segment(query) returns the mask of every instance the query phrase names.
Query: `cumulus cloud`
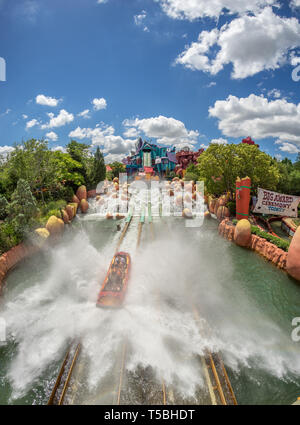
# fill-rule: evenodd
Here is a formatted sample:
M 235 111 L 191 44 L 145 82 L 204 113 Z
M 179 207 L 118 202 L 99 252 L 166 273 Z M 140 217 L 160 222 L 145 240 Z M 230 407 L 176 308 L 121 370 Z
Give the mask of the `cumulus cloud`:
M 94 110 L 98 111 L 99 110 L 106 109 L 107 105 L 107 103 L 105 99 L 103 98 L 94 98 L 91 103 L 93 104 L 93 106 Z
M 37 104 L 51 107 L 55 107 L 58 105 L 59 101 L 60 100 L 41 94 L 36 96 L 36 102 Z
M 279 146 L 279 149 L 284 152 L 291 154 L 296 154 L 300 152 L 299 148 L 293 144 L 286 142 L 281 141 L 283 140 L 278 140 L 274 143 L 277 144 L 281 144 L 281 146 Z
M 60 127 L 70 123 L 74 120 L 74 116 L 72 113 L 68 113 L 66 110 L 62 109 L 56 117 L 53 113 L 48 113 L 50 120 L 48 124 L 44 124 L 40 127 L 43 129 L 49 128 Z
M 26 129 L 29 129 L 39 124 L 38 120 L 37 119 L 33 119 L 29 121 L 26 124 Z
M 6 158 L 8 154 L 14 151 L 14 148 L 12 146 L 8 146 L 6 145 L 4 146 L 0 146 L 0 156 L 4 156 L 2 157 Z
M 102 146 L 103 153 L 108 153 L 118 155 L 122 155 L 123 159 L 135 146 L 136 140 L 125 139 L 121 136 L 115 135 L 115 129 L 111 126 L 97 126 L 94 128 L 84 128 L 78 127 L 74 130 L 69 133 L 69 137 L 75 139 L 86 139 L 90 140 L 93 146 Z
M 217 139 L 212 139 L 210 143 L 213 144 L 218 144 L 222 145 L 223 143 L 223 145 L 228 143 L 228 141 L 226 139 L 222 138 L 215 138 Z
M 241 98 L 231 95 L 225 100 L 219 100 L 215 102 L 214 106 L 209 108 L 209 116 L 219 119 L 218 127 L 225 136 L 236 138 L 250 136 L 255 139 L 277 138 L 283 142 L 289 142 L 300 146 L 300 104 L 289 103 L 286 99 L 280 99 L 270 100 L 262 96 L 252 94 L 245 98 Z
M 281 93 L 280 90 L 276 89 L 271 89 L 273 90 L 269 90 L 267 94 L 268 97 L 272 97 L 276 99 L 280 98 L 281 97 Z
M 83 112 L 78 113 L 78 116 L 83 118 L 88 119 L 90 118 L 89 111 L 90 113 L 89 109 L 86 109 L 82 111 Z
M 67 152 L 65 147 L 61 146 L 54 146 L 56 147 L 53 147 L 52 146 L 51 151 L 56 152 L 54 151 L 59 151 L 65 153 Z
M 97 0 L 97 4 L 103 4 L 107 3 L 108 0 Z
M 123 137 L 130 138 L 138 138 L 140 136 L 140 132 L 135 128 L 128 128 L 128 129 L 124 131 L 123 135 L 125 136 Z
M 22 114 L 22 118 L 25 119 L 29 118 L 28 117 L 28 115 L 24 114 Z
M 51 131 L 52 132 L 48 132 L 46 135 L 46 139 L 53 141 L 57 141 L 58 140 L 58 136 L 55 132 Z
M 218 18 L 225 10 L 230 14 L 242 14 L 248 12 L 257 12 L 262 8 L 269 5 L 276 5 L 277 1 L 275 0 L 154 0 L 161 4 L 163 10 L 170 18 L 177 19 L 186 19 L 192 21 L 199 18 L 209 17 L 212 18 Z M 299 2 L 299 0 L 295 0 L 293 1 Z
M 184 123 L 171 117 L 170 118 L 163 116 L 154 117 L 145 119 L 124 120 L 123 125 L 126 127 L 135 128 L 139 131 L 143 132 L 148 138 L 156 138 L 158 143 L 166 145 L 188 144 L 192 145 L 196 144 L 199 136 L 199 132 L 192 130 L 187 130 Z
M 295 18 L 286 18 L 275 15 L 271 7 L 268 7 L 256 15 L 244 15 L 233 20 L 228 24 L 223 25 L 220 30 L 216 29 L 209 31 L 202 31 L 199 35 L 198 40 L 187 47 L 177 58 L 175 63 L 180 64 L 189 69 L 202 71 L 215 75 L 221 71 L 225 65 L 232 63 L 233 67 L 232 78 L 237 79 L 242 79 L 256 74 L 264 70 L 273 70 L 278 68 L 288 62 L 289 58 L 294 54 L 293 50 L 300 46 L 300 22 Z

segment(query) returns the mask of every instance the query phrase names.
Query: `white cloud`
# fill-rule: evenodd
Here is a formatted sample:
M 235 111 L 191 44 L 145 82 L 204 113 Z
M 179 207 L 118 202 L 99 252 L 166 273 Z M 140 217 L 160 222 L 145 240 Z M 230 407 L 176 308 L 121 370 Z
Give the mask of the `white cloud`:
M 300 0 L 292 0 L 291 3 L 291 7 L 296 7 L 294 8 L 300 7 Z
M 49 140 L 53 141 L 57 141 L 58 140 L 58 136 L 55 132 L 51 131 L 52 132 L 48 132 L 46 135 L 46 138 Z
M 138 130 L 135 128 L 129 128 L 123 133 L 124 137 L 129 138 L 138 138 L 140 134 Z
M 219 100 L 215 102 L 214 106 L 209 108 L 209 115 L 219 120 L 218 127 L 225 136 L 234 138 L 250 136 L 255 139 L 273 138 L 277 138 L 284 142 L 290 142 L 300 146 L 300 104 L 289 103 L 286 99 L 269 100 L 263 96 L 259 96 L 252 94 L 245 98 L 241 98 L 231 95 L 225 100 Z
M 51 151 L 55 152 L 56 151 L 60 151 L 64 153 L 65 153 L 67 152 L 65 147 L 61 146 L 56 146 L 54 147 L 53 148 L 52 146 Z
M 62 109 L 56 117 L 55 117 L 53 113 L 48 113 L 50 120 L 48 124 L 44 124 L 40 127 L 43 129 L 56 127 L 60 127 L 70 123 L 74 120 L 74 116 L 72 113 L 68 113 L 66 110 Z
M 136 128 L 138 130 L 143 132 L 149 138 L 156 138 L 158 143 L 166 145 L 189 144 L 196 144 L 199 136 L 199 131 L 187 130 L 183 122 L 180 121 L 173 118 L 169 118 L 164 116 L 159 116 L 146 119 L 125 120 L 122 124 L 126 127 Z
M 36 102 L 37 104 L 51 107 L 55 107 L 58 105 L 59 101 L 60 100 L 41 94 L 36 96 Z
M 280 90 L 276 89 L 271 89 L 273 90 L 269 90 L 267 94 L 268 97 L 272 97 L 276 99 L 280 98 L 281 97 L 281 93 Z
M 94 110 L 98 111 L 99 110 L 106 109 L 107 105 L 107 103 L 105 99 L 103 98 L 94 98 L 91 103 L 93 104 Z
M 103 4 L 107 3 L 108 0 L 97 0 L 97 4 Z
M 170 17 L 174 19 L 186 19 L 191 21 L 196 19 L 205 17 L 218 18 L 224 11 L 225 8 L 229 14 L 242 14 L 248 12 L 255 12 L 268 5 L 274 5 L 278 2 L 275 0 L 154 0 L 160 3 L 165 13 Z M 293 0 L 296 1 L 300 0 Z
M 223 143 L 223 145 L 228 143 L 228 141 L 226 139 L 222 138 L 218 138 L 216 139 L 212 139 L 210 143 L 213 144 L 218 144 L 222 145 Z
M 279 149 L 284 152 L 291 154 L 296 154 L 300 152 L 300 150 L 293 144 L 286 142 L 281 142 L 281 146 L 279 146 Z
M 82 111 L 83 112 L 78 113 L 78 116 L 83 118 L 88 119 L 90 118 L 89 111 L 90 113 L 89 109 L 86 109 Z
M 104 159 L 106 164 L 109 164 L 114 162 L 116 161 L 121 163 L 125 156 L 124 154 L 112 154 L 110 153 L 106 155 L 105 154 Z
M 0 146 L 0 156 L 4 156 L 2 157 L 6 158 L 6 156 L 10 153 L 14 151 L 14 148 L 12 146 L 8 146 L 7 145 L 3 146 Z
M 39 124 L 38 120 L 37 119 L 33 119 L 29 121 L 26 124 L 26 129 L 29 129 Z
M 199 35 L 198 40 L 186 48 L 177 58 L 175 63 L 180 64 L 189 69 L 203 71 L 215 75 L 223 69 L 225 65 L 232 63 L 233 67 L 232 78 L 240 79 L 252 76 L 264 70 L 274 70 L 285 64 L 294 53 L 292 50 L 300 46 L 300 22 L 295 18 L 287 18 L 281 17 L 273 13 L 272 8 L 268 7 L 255 16 L 247 15 L 241 16 L 222 26 L 220 30 L 216 29 L 209 31 L 202 31 Z
M 28 115 L 24 114 L 22 114 L 22 118 L 25 119 L 29 118 L 28 117 Z
M 126 156 L 135 146 L 136 140 L 125 139 L 120 136 L 115 135 L 115 129 L 111 126 L 107 126 L 103 125 L 102 127 L 100 126 L 93 128 L 84 128 L 78 127 L 74 130 L 69 133 L 69 137 L 73 139 L 86 139 L 91 140 L 93 146 L 102 146 L 103 153 L 107 153 Z
M 4 111 L 6 112 L 1 113 L 0 116 L 4 116 L 9 114 L 11 112 L 11 108 L 10 110 L 9 108 Z
M 134 15 L 134 19 L 135 25 L 143 27 L 143 29 L 145 32 L 149 32 L 149 30 L 147 26 L 144 23 L 147 16 L 146 12 L 147 11 L 143 10 L 142 11 L 140 14 Z
M 212 88 L 210 87 L 216 86 L 216 82 L 213 81 L 211 82 L 207 85 L 205 86 L 208 88 Z

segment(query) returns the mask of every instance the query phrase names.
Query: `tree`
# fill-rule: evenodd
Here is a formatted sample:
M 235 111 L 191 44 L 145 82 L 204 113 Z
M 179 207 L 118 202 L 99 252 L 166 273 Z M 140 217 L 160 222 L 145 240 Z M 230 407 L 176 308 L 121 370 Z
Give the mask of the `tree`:
M 113 177 L 119 177 L 120 172 L 121 173 L 125 173 L 126 169 L 125 165 L 119 162 L 116 161 L 111 164 L 109 164 L 112 170 L 112 173 Z
M 3 220 L 7 215 L 8 202 L 7 201 L 5 197 L 1 196 L 0 197 L 0 219 Z
M 98 146 L 94 155 L 91 170 L 90 182 L 95 186 L 99 183 L 105 180 L 106 174 L 106 168 L 104 158 L 102 153 L 100 150 L 99 146 Z
M 272 190 L 276 189 L 280 176 L 279 168 L 270 156 L 263 152 L 255 145 L 241 144 L 231 144 L 225 145 L 211 144 L 206 151 L 201 154 L 198 159 L 198 165 L 197 167 L 199 178 L 204 180 L 208 192 L 218 195 L 229 191 L 232 195 L 235 191 L 235 184 L 237 177 L 250 177 L 252 182 L 252 192 L 255 192 L 258 186 Z
M 17 188 L 12 195 L 11 202 L 8 206 L 7 210 L 10 222 L 13 226 L 17 234 L 23 237 L 29 231 L 34 218 L 37 214 L 38 210 L 36 200 L 32 194 L 28 183 L 25 179 L 20 179 L 17 184 Z
M 91 164 L 91 160 L 92 160 L 90 153 L 90 145 L 88 145 L 84 143 L 80 143 L 74 140 L 72 140 L 67 146 L 66 148 L 68 153 L 71 157 L 74 160 L 81 165 L 78 169 L 74 170 L 82 175 L 85 183 L 87 184 L 88 180 L 88 170 Z

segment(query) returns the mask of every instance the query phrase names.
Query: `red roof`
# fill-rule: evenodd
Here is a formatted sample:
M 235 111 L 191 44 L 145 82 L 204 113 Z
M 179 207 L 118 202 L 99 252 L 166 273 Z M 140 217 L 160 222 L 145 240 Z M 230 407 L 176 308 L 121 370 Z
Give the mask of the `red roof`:
M 106 167 L 106 171 L 109 171 L 107 172 L 112 171 L 112 169 L 108 164 Z
M 144 167 L 145 174 L 146 173 L 152 173 L 153 171 L 153 167 Z

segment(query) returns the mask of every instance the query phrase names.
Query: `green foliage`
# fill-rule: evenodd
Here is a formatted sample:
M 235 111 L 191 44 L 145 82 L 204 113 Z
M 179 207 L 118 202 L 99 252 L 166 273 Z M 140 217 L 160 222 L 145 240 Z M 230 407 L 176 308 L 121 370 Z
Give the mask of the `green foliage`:
M 37 220 L 36 220 L 39 225 L 45 225 L 50 217 L 51 216 L 53 215 L 59 218 L 62 218 L 61 214 L 61 210 L 65 208 L 67 204 L 66 200 L 61 199 L 56 201 L 52 201 L 46 204 L 41 205 L 40 208 L 40 212 L 38 215 Z
M 6 221 L 0 225 L 0 255 L 1 255 L 16 245 L 21 242 L 21 240 L 20 236 L 16 233 L 14 228 L 12 224 Z
M 23 179 L 20 179 L 17 184 L 17 189 L 13 192 L 10 204 L 9 204 L 7 209 L 8 213 L 8 221 L 12 224 L 17 235 L 24 237 L 29 230 L 33 222 L 33 218 L 37 215 L 38 211 L 36 199 L 34 197 L 31 192 L 30 187 L 27 181 Z
M 211 144 L 206 151 L 199 156 L 197 169 L 200 179 L 204 180 L 208 192 L 213 194 L 220 195 L 225 192 L 231 192 L 232 195 L 235 190 L 235 185 L 237 177 L 250 177 L 252 182 L 252 192 L 256 192 L 257 187 L 260 186 L 272 190 L 276 189 L 280 176 L 279 168 L 270 156 L 263 152 L 255 145 L 239 144 L 231 144 L 225 145 Z
M 251 233 L 256 235 L 272 243 L 283 250 L 287 252 L 289 248 L 290 244 L 290 241 L 282 239 L 262 230 L 257 226 L 251 225 Z M 233 218 L 232 223 L 236 225 L 238 222 L 238 220 Z
M 227 205 L 227 207 L 229 210 L 231 216 L 235 215 L 236 213 L 236 202 L 234 201 L 228 201 L 226 207 Z
M 1 196 L 0 197 L 0 220 L 4 220 L 2 219 L 6 218 L 7 214 L 8 203 L 5 197 Z
M 119 177 L 120 172 L 121 173 L 125 173 L 126 169 L 125 165 L 122 163 L 116 161 L 111 164 L 109 164 L 112 170 L 113 179 L 115 177 Z
M 73 170 L 78 174 L 81 175 L 82 181 L 86 183 L 87 186 L 90 186 L 90 175 L 89 171 L 91 167 L 92 161 L 92 157 L 89 150 L 91 146 L 84 143 L 80 143 L 74 140 L 73 140 L 66 146 L 67 152 L 70 156 L 79 166 Z
M 261 230 L 259 227 L 251 225 L 251 232 L 256 235 L 263 238 L 272 243 L 278 247 L 285 251 L 288 251 L 290 245 L 290 241 L 284 240 L 278 237 L 274 236 L 267 232 Z
M 184 179 L 184 181 L 191 181 L 193 180 L 195 182 L 199 180 L 198 174 L 196 173 L 187 171 L 185 174 Z
M 95 188 L 99 183 L 104 181 L 106 177 L 106 168 L 104 158 L 102 152 L 101 152 L 99 147 L 98 146 L 92 161 L 92 165 L 90 175 L 90 181 L 91 185 Z
M 109 172 L 106 172 L 106 179 L 110 181 L 112 181 L 114 177 L 112 172 L 111 171 L 107 171 Z

